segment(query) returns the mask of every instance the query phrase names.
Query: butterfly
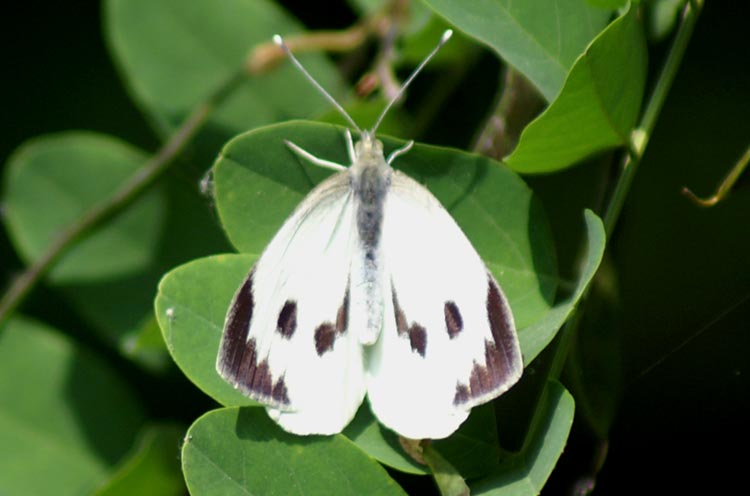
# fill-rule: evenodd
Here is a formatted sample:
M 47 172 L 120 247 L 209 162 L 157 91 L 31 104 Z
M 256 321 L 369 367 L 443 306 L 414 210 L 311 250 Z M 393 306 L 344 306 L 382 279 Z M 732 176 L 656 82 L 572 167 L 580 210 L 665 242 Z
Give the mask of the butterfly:
M 316 83 L 277 35 L 275 41 L 306 76 L 342 112 L 361 137 L 355 145 L 350 131 L 345 132 L 350 167 L 320 159 L 287 141 L 291 150 L 309 162 L 338 171 L 311 190 L 275 235 L 234 296 L 227 313 L 217 360 L 218 374 L 244 394 L 264 404 L 270 417 L 286 431 L 301 435 L 338 433 L 347 426 L 367 395 L 372 412 L 381 424 L 410 439 L 439 439 L 451 435 L 467 417 L 471 408 L 496 398 L 519 380 L 524 367 L 511 309 L 499 285 L 456 222 L 433 195 L 421 184 L 391 167 L 393 160 L 410 149 L 412 142 L 386 157 L 374 131 L 397 96 L 389 103 L 371 131 L 361 131 L 335 100 Z M 447 30 L 440 43 L 405 82 L 400 93 L 452 34 Z

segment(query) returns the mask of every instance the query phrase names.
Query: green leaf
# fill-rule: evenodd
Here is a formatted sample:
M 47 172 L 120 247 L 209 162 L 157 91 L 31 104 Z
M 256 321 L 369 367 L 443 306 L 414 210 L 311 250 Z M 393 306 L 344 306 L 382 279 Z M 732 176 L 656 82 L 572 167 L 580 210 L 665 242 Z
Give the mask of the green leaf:
M 558 303 L 538 321 L 518 331 L 525 362 L 529 363 L 549 344 L 563 324 L 572 313 L 575 307 L 597 270 L 602 259 L 606 242 L 606 236 L 602 222 L 593 212 L 586 210 L 585 215 L 587 238 L 587 250 L 579 278 L 572 294 Z
M 629 0 L 586 0 L 589 4 L 595 7 L 601 8 L 616 9 L 620 8 L 626 5 Z
M 440 200 L 464 231 L 500 283 L 511 304 L 517 325 L 523 327 L 540 319 L 550 307 L 556 287 L 557 277 L 552 239 L 542 209 L 526 185 L 516 176 L 498 163 L 483 157 L 454 150 L 417 144 L 411 151 L 397 160 L 395 166 L 423 184 Z M 259 254 L 298 204 L 317 182 L 329 175 L 331 171 L 303 162 L 286 147 L 283 140 L 288 139 L 315 155 L 339 163 L 347 163 L 344 130 L 334 126 L 305 122 L 290 122 L 258 129 L 239 136 L 226 145 L 214 168 L 216 205 L 228 237 L 240 251 Z M 403 141 L 383 137 L 386 152 L 403 146 Z
M 333 492 L 344 494 L 386 494 L 401 495 L 405 493 L 387 474 L 383 468 L 343 436 L 296 436 L 284 432 L 269 419 L 263 408 L 228 408 L 212 411 L 199 418 L 189 429 L 182 453 L 183 469 L 188 487 L 193 496 L 222 494 L 226 495 L 277 494 L 329 495 Z
M 221 378 L 215 369 L 215 365 L 225 316 L 232 297 L 248 273 L 257 256 L 245 255 L 218 255 L 193 261 L 177 268 L 166 274 L 160 283 L 155 301 L 155 312 L 167 347 L 173 359 L 187 377 L 204 392 L 220 403 L 226 405 L 255 405 L 255 402 L 244 396 Z
M 415 462 L 404 450 L 401 445 L 397 434 L 382 426 L 376 421 L 368 406 L 364 404 L 359 410 L 350 424 L 344 429 L 343 434 L 355 443 L 370 456 L 386 465 L 402 472 L 424 475 L 429 473 L 426 467 Z
M 495 467 L 500 457 L 500 450 L 496 425 L 495 410 L 492 403 L 473 408 L 468 418 L 453 435 L 445 439 L 432 441 L 435 448 L 464 478 L 469 479 L 485 475 Z
M 525 128 L 513 153 L 505 159 L 509 166 L 520 173 L 538 173 L 554 171 L 571 165 L 590 155 L 612 147 L 627 144 L 639 114 L 644 91 L 647 65 L 647 49 L 636 8 L 631 8 L 601 33 L 575 63 L 567 78 L 560 94 L 547 110 Z
M 548 101 L 552 101 L 559 92 L 570 67 L 588 44 L 606 24 L 610 11 L 594 8 L 582 0 L 557 0 L 552 9 L 549 0 L 527 0 L 523 1 L 499 0 L 469 0 L 458 2 L 451 0 L 423 0 L 438 13 L 459 29 L 495 50 L 502 58 L 524 75 L 536 86 Z
M 161 496 L 179 496 L 185 494 L 186 490 L 179 464 L 179 448 L 185 429 L 181 426 L 165 424 L 149 426 L 140 434 L 138 442 L 133 451 L 120 463 L 118 468 L 107 482 L 95 492 L 95 496 L 126 496 L 138 494 L 157 494 Z
M 29 265 L 50 248 L 61 232 L 78 221 L 95 206 L 107 199 L 142 166 L 146 159 L 142 152 L 116 139 L 91 133 L 69 132 L 34 139 L 20 147 L 9 160 L 4 196 L 8 231 L 19 253 Z M 48 277 L 51 283 L 65 294 L 108 341 L 118 343 L 128 355 L 158 367 L 164 354 L 163 346 L 147 348 L 129 345 L 127 333 L 137 334 L 148 321 L 151 296 L 143 288 L 155 285 L 160 269 L 156 269 L 160 236 L 167 219 L 167 198 L 163 189 L 157 188 L 148 192 L 130 206 L 71 246 L 51 269 Z
M 527 444 L 521 452 L 499 465 L 495 473 L 472 485 L 472 495 L 501 496 L 533 496 L 538 495 L 552 471 L 564 448 L 572 425 L 574 413 L 574 399 L 559 383 L 549 381 L 535 414 L 538 420 Z
M 27 263 L 37 260 L 55 240 L 59 233 L 77 220 L 92 207 L 110 196 L 142 165 L 146 158 L 140 151 L 115 139 L 90 133 L 71 132 L 34 139 L 18 149 L 9 161 L 6 179 L 5 202 L 9 232 L 19 252 Z M 93 282 L 109 278 L 124 277 L 149 265 L 154 259 L 154 250 L 165 215 L 164 196 L 158 191 L 153 191 L 92 235 L 80 241 L 75 248 L 64 255 L 51 271 L 49 277 L 53 283 L 71 284 Z
M 88 494 L 109 474 L 122 455 L 129 449 L 144 418 L 144 413 L 133 391 L 127 383 L 115 373 L 108 363 L 80 348 L 54 330 L 28 319 L 12 318 L 0 330 L 0 457 L 0 494 L 65 495 Z
M 112 53 L 135 101 L 142 107 L 162 135 L 170 133 L 201 103 L 244 68 L 248 54 L 257 44 L 270 42 L 273 35 L 299 33 L 303 27 L 274 3 L 266 0 L 108 0 L 105 5 L 106 32 Z M 329 105 L 291 64 L 283 63 L 266 73 L 250 76 L 234 91 L 211 117 L 203 136 L 209 135 L 206 152 L 214 155 L 222 142 L 236 133 L 262 125 L 295 116 L 309 116 L 328 109 Z M 299 55 L 302 63 L 327 90 L 335 95 L 340 94 L 342 87 L 333 66 L 320 54 Z

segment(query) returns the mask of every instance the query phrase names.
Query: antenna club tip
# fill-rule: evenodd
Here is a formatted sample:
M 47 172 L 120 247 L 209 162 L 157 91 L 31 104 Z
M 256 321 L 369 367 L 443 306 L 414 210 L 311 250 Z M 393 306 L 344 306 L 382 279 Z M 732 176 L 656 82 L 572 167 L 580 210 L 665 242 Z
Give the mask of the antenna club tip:
M 445 30 L 441 38 L 441 44 L 446 42 L 450 39 L 453 34 L 453 30 L 452 29 L 448 29 L 446 30 Z
M 274 34 L 272 38 L 274 43 L 280 47 L 284 45 L 284 43 L 282 37 L 278 34 Z

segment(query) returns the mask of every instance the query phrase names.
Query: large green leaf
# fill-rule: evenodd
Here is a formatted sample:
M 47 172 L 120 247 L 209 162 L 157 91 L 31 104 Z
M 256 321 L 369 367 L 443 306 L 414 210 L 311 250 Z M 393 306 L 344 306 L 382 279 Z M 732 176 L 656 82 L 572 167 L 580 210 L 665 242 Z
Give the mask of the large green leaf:
M 401 445 L 397 434 L 380 425 L 375 419 L 368 406 L 362 406 L 350 424 L 344 429 L 343 434 L 354 442 L 371 457 L 388 466 L 403 472 L 423 475 L 429 473 L 427 467 L 419 464 L 406 453 Z
M 465 479 L 475 478 L 487 474 L 497 464 L 501 454 L 496 424 L 494 406 L 490 403 L 479 406 L 473 409 L 470 416 L 459 428 L 455 433 L 448 438 L 434 441 L 432 445 Z
M 9 161 L 4 196 L 9 232 L 19 252 L 27 263 L 35 262 L 56 239 L 60 232 L 75 222 L 93 206 L 110 197 L 145 161 L 145 154 L 115 139 L 90 133 L 72 132 L 42 137 L 31 141 L 19 148 Z M 153 261 L 154 250 L 165 215 L 164 196 L 158 191 L 153 191 L 98 231 L 95 235 L 82 240 L 57 263 L 50 273 L 51 280 L 56 283 L 79 283 L 126 276 L 147 266 Z
M 464 231 L 500 283 L 511 304 L 518 327 L 523 327 L 539 320 L 551 306 L 557 282 L 553 245 L 543 211 L 527 186 L 515 175 L 496 162 L 474 154 L 417 144 L 411 151 L 397 160 L 395 166 L 425 185 L 444 205 Z M 317 156 L 341 163 L 347 162 L 343 128 L 307 122 L 291 122 L 260 129 L 241 135 L 226 145 L 214 168 L 216 203 L 219 214 L 229 238 L 240 251 L 259 254 L 294 208 L 318 181 L 329 175 L 330 171 L 301 161 L 283 144 L 286 138 Z M 385 138 L 386 151 L 405 145 L 402 141 Z
M 193 261 L 170 271 L 160 282 L 155 303 L 155 311 L 167 347 L 173 359 L 187 377 L 202 390 L 220 403 L 226 405 L 255 405 L 256 403 L 242 395 L 219 376 L 215 369 L 215 364 L 225 317 L 230 301 L 256 259 L 254 255 L 219 255 Z
M 495 473 L 479 481 L 471 486 L 472 494 L 492 496 L 534 496 L 539 494 L 563 451 L 572 425 L 574 413 L 574 400 L 561 384 L 551 381 L 546 387 L 536 412 L 537 420 L 530 435 L 530 439 L 520 452 L 498 466 Z
M 328 495 L 333 493 L 346 494 L 366 494 L 401 495 L 405 494 L 398 484 L 389 477 L 383 468 L 343 436 L 294 436 L 283 431 L 269 419 L 262 408 L 227 408 L 209 412 L 195 422 L 188 432 L 182 453 L 183 469 L 190 492 L 193 496 L 221 494 L 225 495 L 272 494 Z
M 561 93 L 546 111 L 524 129 L 516 148 L 506 161 L 514 170 L 524 173 L 548 172 L 569 166 L 601 150 L 628 143 L 640 111 L 645 84 L 647 65 L 647 50 L 642 28 L 635 8 L 631 8 L 602 32 L 578 59 L 568 75 Z
M 459 29 L 492 48 L 505 60 L 528 78 L 541 92 L 548 101 L 552 101 L 560 90 L 570 67 L 588 44 L 606 24 L 611 12 L 593 7 L 584 0 L 526 0 L 522 1 L 502 0 L 467 0 L 459 2 L 451 0 L 423 0 L 438 13 Z
M 132 94 L 163 135 L 176 128 L 194 108 L 242 69 L 252 48 L 258 44 L 269 42 L 275 33 L 288 34 L 301 31 L 302 26 L 273 2 L 266 0 L 108 0 L 105 5 L 106 32 L 111 49 Z M 210 118 L 207 133 L 213 133 L 210 144 L 216 146 L 208 153 L 215 154 L 220 144 L 234 134 L 265 124 L 296 116 L 303 117 L 328 109 L 328 104 L 309 83 L 287 62 L 265 74 L 250 76 L 236 89 Z M 341 86 L 334 68 L 319 53 L 299 56 L 305 66 L 325 88 L 334 94 L 340 94 Z
M 0 328 L 0 468 L 0 494 L 65 495 L 88 494 L 107 477 L 117 462 L 131 446 L 144 417 L 144 413 L 133 391 L 125 381 L 115 373 L 108 363 L 78 347 L 54 330 L 27 319 L 13 318 Z

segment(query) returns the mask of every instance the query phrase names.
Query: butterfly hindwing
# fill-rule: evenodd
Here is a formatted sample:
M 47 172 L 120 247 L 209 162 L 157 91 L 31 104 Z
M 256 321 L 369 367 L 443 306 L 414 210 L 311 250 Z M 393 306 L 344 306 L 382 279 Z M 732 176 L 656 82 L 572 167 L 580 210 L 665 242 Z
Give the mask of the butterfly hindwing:
M 417 439 L 446 437 L 452 433 L 468 415 L 471 408 L 498 396 L 516 382 L 522 373 L 522 360 L 510 308 L 497 283 L 462 231 L 442 205 L 422 185 L 395 170 L 384 207 L 383 248 L 384 269 L 389 291 L 386 300 L 385 321 L 380 339 L 368 356 L 368 395 L 373 412 L 382 423 L 405 436 Z
M 288 431 L 300 434 L 328 434 L 340 432 L 353 417 L 365 394 L 364 368 L 361 345 L 349 326 L 349 270 L 356 240 L 354 212 L 347 171 L 333 176 L 313 190 L 285 223 L 265 250 L 236 294 L 228 312 L 217 364 L 220 374 L 246 395 L 267 405 L 268 414 Z

